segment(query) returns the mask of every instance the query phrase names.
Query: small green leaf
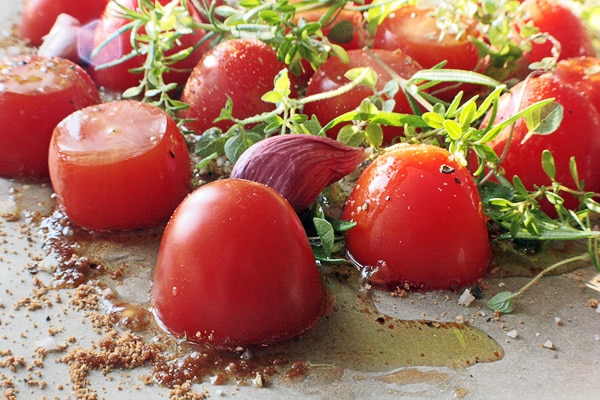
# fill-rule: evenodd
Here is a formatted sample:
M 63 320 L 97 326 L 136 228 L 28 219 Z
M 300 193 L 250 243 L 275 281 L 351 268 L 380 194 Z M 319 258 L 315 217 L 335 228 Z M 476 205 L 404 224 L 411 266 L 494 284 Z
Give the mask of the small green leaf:
M 462 129 L 460 125 L 455 121 L 451 120 L 446 120 L 443 124 L 444 128 L 448 134 L 453 140 L 457 140 L 461 138 L 462 136 Z
M 335 233 L 333 227 L 330 222 L 323 218 L 313 218 L 314 225 L 317 233 L 320 238 L 323 251 L 324 254 L 329 257 L 333 251 L 335 240 Z
M 225 154 L 233 165 L 241 155 L 253 144 L 261 140 L 262 138 L 259 134 L 252 132 L 243 132 L 228 139 L 225 144 L 224 149 Z
M 333 26 L 328 34 L 328 38 L 333 41 L 339 43 L 349 43 L 352 41 L 354 34 L 354 26 L 352 22 L 348 20 L 343 20 Z
M 545 149 L 542 154 L 542 166 L 544 171 L 548 176 L 551 180 L 555 180 L 556 174 L 556 168 L 554 158 L 552 154 L 549 150 Z
M 579 190 L 583 190 L 583 187 L 581 182 L 579 178 L 578 170 L 575 158 L 574 156 L 570 158 L 569 162 L 569 166 L 571 175 Z
M 506 314 L 510 313 L 514 310 L 515 302 L 515 297 L 519 294 L 509 291 L 504 291 L 506 292 L 501 292 L 492 297 L 487 303 L 487 307 L 496 312 L 500 312 Z
M 282 93 L 274 90 L 272 91 L 266 92 L 261 98 L 262 101 L 275 104 L 280 103 L 283 99 L 284 97 Z
M 124 91 L 122 95 L 123 98 L 134 98 L 140 95 L 144 89 L 144 87 L 142 86 L 138 86 L 136 87 L 132 87 Z
M 374 70 L 370 69 L 360 83 L 371 88 L 374 88 L 378 78 L 377 74 Z M 348 79 L 352 81 L 358 79 L 363 72 L 364 72 L 365 68 L 362 67 L 358 68 L 353 68 L 347 71 L 344 76 Z
M 444 124 L 445 120 L 444 116 L 436 112 L 427 112 L 422 115 L 423 120 L 432 128 L 437 129 L 442 129 Z
M 365 129 L 365 140 L 369 146 L 374 148 L 378 148 L 382 146 L 383 140 L 383 132 L 381 127 L 379 124 L 369 123 Z
M 337 137 L 338 141 L 345 144 L 349 146 L 356 147 L 360 145 L 363 141 L 365 137 L 364 132 L 357 127 L 353 125 L 344 125 L 340 130 Z

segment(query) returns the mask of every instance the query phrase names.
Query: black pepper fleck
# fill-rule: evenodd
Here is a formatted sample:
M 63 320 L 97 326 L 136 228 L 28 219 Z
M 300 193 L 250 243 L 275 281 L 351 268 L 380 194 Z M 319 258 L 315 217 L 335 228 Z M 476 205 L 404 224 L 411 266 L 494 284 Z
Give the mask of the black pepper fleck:
M 455 170 L 454 168 L 448 165 L 444 164 L 443 163 L 440 167 L 440 172 L 444 174 L 450 174 L 454 172 Z

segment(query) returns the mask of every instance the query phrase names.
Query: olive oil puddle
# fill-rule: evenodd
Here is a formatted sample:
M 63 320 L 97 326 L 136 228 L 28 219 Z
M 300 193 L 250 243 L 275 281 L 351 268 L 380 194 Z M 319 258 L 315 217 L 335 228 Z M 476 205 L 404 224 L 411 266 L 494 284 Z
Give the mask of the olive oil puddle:
M 310 374 L 328 380 L 341 378 L 337 372 L 348 370 L 363 373 L 387 374 L 399 368 L 413 366 L 462 368 L 481 362 L 492 362 L 504 358 L 503 348 L 481 331 L 466 324 L 417 320 L 400 320 L 384 314 L 377 310 L 369 293 L 360 286 L 360 274 L 354 267 L 321 267 L 323 280 L 334 304 L 330 313 L 324 317 L 302 337 L 272 346 L 242 349 L 238 352 L 218 352 L 202 346 L 176 339 L 160 330 L 148 311 L 152 275 L 162 231 L 160 228 L 122 233 L 90 233 L 73 228 L 60 213 L 56 212 L 40 223 L 45 235 L 46 250 L 58 261 L 53 270 L 54 281 L 58 287 L 72 287 L 91 282 L 102 289 L 106 311 L 117 326 L 129 329 L 161 347 L 162 358 L 153 362 L 153 380 L 162 385 L 171 387 L 186 381 L 201 382 L 210 378 L 220 383 L 238 382 L 262 376 L 287 379 Z

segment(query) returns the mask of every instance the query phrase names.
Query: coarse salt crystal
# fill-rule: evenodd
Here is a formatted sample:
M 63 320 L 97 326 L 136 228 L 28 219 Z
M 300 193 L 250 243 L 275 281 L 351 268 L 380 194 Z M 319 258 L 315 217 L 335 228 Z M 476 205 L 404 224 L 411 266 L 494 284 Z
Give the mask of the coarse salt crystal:
M 516 339 L 518 337 L 518 333 L 517 330 L 514 329 L 507 332 L 507 336 L 513 339 Z
M 469 289 L 465 289 L 465 290 L 458 300 L 458 304 L 464 306 L 468 307 L 475 299 L 475 298 L 471 293 Z

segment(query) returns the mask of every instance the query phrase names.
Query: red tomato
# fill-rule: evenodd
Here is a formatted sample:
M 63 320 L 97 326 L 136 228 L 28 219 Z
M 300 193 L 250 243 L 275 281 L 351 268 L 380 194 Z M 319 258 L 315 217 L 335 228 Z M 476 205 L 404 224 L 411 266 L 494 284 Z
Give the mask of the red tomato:
M 459 38 L 452 34 L 445 34 L 441 40 L 441 31 L 437 25 L 437 21 L 431 9 L 421 8 L 414 6 L 405 6 L 389 14 L 386 18 L 377 28 L 372 47 L 391 50 L 400 50 L 412 58 L 424 68 L 430 68 L 443 61 L 447 61 L 444 68 L 451 69 L 457 69 L 473 71 L 478 70 L 480 59 L 477 48 L 468 37 L 476 34 L 475 29 L 469 29 Z M 474 91 L 473 87 L 461 85 L 451 88 L 455 84 L 444 84 L 434 88 L 439 91 L 445 89 L 439 93 L 433 93 L 442 99 L 451 100 L 459 90 L 467 88 Z
M 145 56 L 138 56 L 119 64 L 108 68 L 90 68 L 90 75 L 96 84 L 107 89 L 117 91 L 123 91 L 128 88 L 137 86 L 142 78 L 140 73 L 130 73 L 129 69 L 141 67 L 145 60 Z M 118 30 L 130 21 L 118 15 L 123 11 L 116 3 L 111 1 L 106 8 L 94 30 L 93 47 L 97 47 Z M 97 66 L 114 61 L 131 52 L 130 31 L 127 31 L 112 41 L 96 55 L 92 57 L 89 61 L 92 66 Z M 167 83 L 175 82 L 180 85 L 184 84 L 189 76 L 191 71 L 203 55 L 204 47 L 200 46 L 189 56 L 176 64 L 164 78 Z M 174 53 L 195 45 L 204 37 L 205 31 L 197 30 L 194 34 L 181 36 L 180 45 L 168 53 Z M 139 0 L 119 0 L 119 4 L 130 9 L 139 9 Z M 161 5 L 167 4 L 171 0 L 160 0 Z
M 591 104 L 593 104 L 600 113 L 600 58 L 583 56 L 585 57 L 578 57 L 562 60 L 557 63 L 553 76 L 559 80 L 574 87 L 579 91 L 585 94 Z
M 578 165 L 579 179 L 585 181 L 585 190 L 600 192 L 600 176 L 598 172 L 600 156 L 600 136 L 598 132 L 600 125 L 600 115 L 584 94 L 559 80 L 546 77 L 537 77 L 522 82 L 514 86 L 509 93 L 502 96 L 498 104 L 497 121 L 501 121 L 513 116 L 515 112 L 543 99 L 553 98 L 564 107 L 563 120 L 558 130 L 549 135 L 534 135 L 522 143 L 528 132 L 527 124 L 521 119 L 515 125 L 507 154 L 500 166 L 504 169 L 506 177 L 512 180 L 513 175 L 518 175 L 528 189 L 533 190 L 535 185 L 547 185 L 551 182 L 544 172 L 541 163 L 542 152 L 547 148 L 554 156 L 557 170 L 556 179 L 567 186 L 575 187 L 569 168 L 569 159 L 574 156 Z M 502 154 L 507 145 L 511 130 L 510 127 L 497 136 L 490 145 L 498 154 Z M 576 210 L 578 203 L 574 197 L 566 197 L 565 207 Z M 551 215 L 555 215 L 554 207 L 547 203 L 542 208 Z
M 311 80 L 307 90 L 307 96 L 333 90 L 349 82 L 343 75 L 350 69 L 360 67 L 369 67 L 378 73 L 377 90 L 382 90 L 387 82 L 393 78 L 364 50 L 349 50 L 348 55 L 350 60 L 347 65 L 337 57 L 331 57 L 319 68 Z M 324 125 L 339 115 L 356 109 L 364 99 L 374 95 L 373 90 L 363 85 L 359 85 L 345 94 L 329 99 L 312 102 L 305 105 L 303 112 L 309 116 L 315 115 L 320 122 Z M 408 78 L 422 68 L 414 60 L 398 51 L 376 49 L 371 51 L 397 74 L 404 78 Z M 411 108 L 405 95 L 400 90 L 394 98 L 396 102 L 394 112 L 412 113 Z M 384 143 L 391 143 L 393 138 L 403 133 L 403 127 L 387 127 L 383 126 Z M 328 131 L 327 135 L 335 139 L 342 125 L 338 125 Z
M 240 346 L 265 345 L 299 335 L 313 325 L 323 313 L 326 297 L 307 237 L 298 217 L 290 205 L 275 191 L 262 184 L 250 181 L 231 178 L 212 182 L 196 190 L 181 203 L 168 223 L 161 242 L 155 272 L 151 299 L 154 313 L 167 330 L 180 337 L 219 348 L 234 349 Z
M 87 1 L 65 0 L 25 0 L 25 2 L 19 26 L 19 36 L 24 39 L 29 39 L 32 45 L 38 46 L 42 43 L 42 39 L 52 28 L 58 16 L 62 13 L 68 14 L 78 19 L 81 24 L 85 24 L 99 18 L 106 6 L 110 0 L 95 0 Z
M 180 201 L 190 192 L 190 158 L 184 138 L 174 121 L 163 111 L 152 105 L 131 101 L 119 101 L 86 108 L 70 115 L 58 124 L 53 134 L 49 152 L 50 178 L 59 203 L 72 222 L 84 228 L 94 230 L 112 230 L 131 229 L 151 226 L 167 220 Z
M 582 56 L 594 56 L 595 52 L 591 37 L 586 28 L 582 20 L 576 15 L 564 4 L 555 0 L 525 0 L 521 6 L 529 18 L 524 22 L 530 22 L 543 33 L 548 33 L 561 43 L 561 51 L 559 59 L 563 59 Z M 528 63 L 539 61 L 546 57 L 551 56 L 552 43 L 549 40 L 544 43 L 533 43 L 531 51 L 524 56 Z
M 56 58 L 48 58 L 33 55 L 11 58 L 0 62 L 0 140 L 0 176 L 30 180 L 48 180 L 48 147 L 54 126 L 66 116 L 77 110 L 100 102 L 100 96 L 89 76 L 77 65 L 67 60 Z
M 401 145 L 382 154 L 364 170 L 346 204 L 343 213 L 343 219 L 356 221 L 357 225 L 347 232 L 347 247 L 350 254 L 365 271 L 370 283 L 390 290 L 407 287 L 427 290 L 456 288 L 476 282 L 484 275 L 491 258 L 491 249 L 488 237 L 486 220 L 476 186 L 468 170 L 454 160 L 446 150 L 432 145 Z
M 225 106 L 229 97 L 233 103 L 233 116 L 240 119 L 246 118 L 260 113 L 270 111 L 274 108 L 273 104 L 262 101 L 261 97 L 266 92 L 273 89 L 275 76 L 287 66 L 282 62 L 278 61 L 275 50 L 263 42 L 246 39 L 235 39 L 220 43 L 211 49 L 196 66 L 184 88 L 181 100 L 189 104 L 189 108 L 180 113 L 180 117 L 193 120 L 185 126 L 199 134 L 212 127 L 218 127 L 225 130 L 232 126 L 232 121 L 212 122 L 218 117 Z

